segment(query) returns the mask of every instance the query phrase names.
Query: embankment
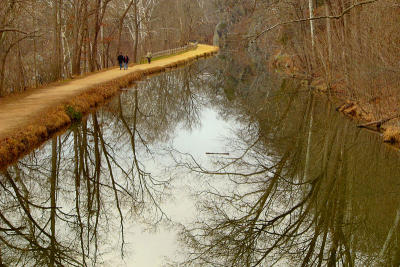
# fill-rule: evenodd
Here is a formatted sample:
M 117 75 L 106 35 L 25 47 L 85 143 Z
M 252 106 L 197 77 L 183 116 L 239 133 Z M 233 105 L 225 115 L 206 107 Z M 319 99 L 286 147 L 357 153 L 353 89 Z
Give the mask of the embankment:
M 69 126 L 75 119 L 71 111 L 77 114 L 85 114 L 95 107 L 103 103 L 134 82 L 140 80 L 149 75 L 158 73 L 187 64 L 200 58 L 211 56 L 218 52 L 218 47 L 204 45 L 198 45 L 197 49 L 146 64 L 131 66 L 129 70 L 125 71 L 118 68 L 98 73 L 68 82 L 63 85 L 53 86 L 30 91 L 23 94 L 5 99 L 1 99 L 0 104 L 0 169 L 4 168 L 43 143 L 61 130 Z
M 329 96 L 334 102 L 339 103 L 336 109 L 337 110 L 356 122 L 357 127 L 364 128 L 381 133 L 383 137 L 383 141 L 391 144 L 398 148 L 400 147 L 400 115 L 398 108 L 399 99 L 393 95 L 382 95 L 375 97 L 356 98 L 349 94 L 349 90 L 343 81 L 344 77 L 335 77 L 328 86 L 322 75 L 316 73 L 312 76 L 307 76 L 299 70 L 295 63 L 291 60 L 290 56 L 285 54 L 277 53 L 270 62 L 272 67 L 280 73 L 296 79 L 307 80 L 311 88 L 316 92 Z

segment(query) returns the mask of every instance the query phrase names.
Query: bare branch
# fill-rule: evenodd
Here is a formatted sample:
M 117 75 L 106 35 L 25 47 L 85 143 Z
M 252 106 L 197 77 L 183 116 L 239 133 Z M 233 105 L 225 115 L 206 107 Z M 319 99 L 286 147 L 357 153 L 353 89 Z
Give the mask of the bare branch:
M 4 29 L 0 29 L 0 33 L 7 32 L 16 32 L 24 34 L 31 34 L 29 33 L 18 29 L 12 28 L 2 28 Z
M 364 1 L 356 3 L 345 9 L 339 15 L 321 16 L 309 18 L 304 18 L 296 20 L 281 22 L 267 28 L 254 36 L 249 36 L 251 37 L 249 38 L 254 37 L 254 40 L 258 39 L 259 37 L 268 32 L 280 26 L 295 23 L 311 21 L 323 19 L 341 19 L 344 15 L 348 13 L 353 9 L 357 7 L 360 7 L 364 5 L 374 3 L 380 1 L 378 0 L 366 0 L 368 1 Z

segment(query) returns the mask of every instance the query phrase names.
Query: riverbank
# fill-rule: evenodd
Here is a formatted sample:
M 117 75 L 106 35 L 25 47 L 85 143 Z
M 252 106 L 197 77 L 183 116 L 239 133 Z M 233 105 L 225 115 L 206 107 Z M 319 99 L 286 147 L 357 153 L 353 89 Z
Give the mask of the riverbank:
M 339 77 L 335 77 L 329 86 L 322 75 L 315 74 L 311 77 L 304 75 L 288 55 L 277 53 L 271 62 L 271 66 L 279 72 L 290 77 L 307 81 L 312 89 L 329 97 L 340 103 L 335 109 L 356 122 L 357 127 L 364 128 L 381 133 L 384 141 L 400 148 L 400 117 L 398 111 L 398 107 L 399 99 L 393 96 L 386 96 L 382 95 L 378 97 L 371 97 L 365 101 L 358 100 L 354 100 L 352 96 L 347 93 L 348 91 L 345 85 Z
M 47 87 L 34 90 L 30 90 L 25 93 L 0 100 L 0 169 L 16 160 L 41 144 L 59 131 L 69 126 L 72 122 L 88 112 L 93 108 L 103 103 L 119 92 L 123 88 L 149 75 L 158 73 L 187 64 L 200 58 L 210 56 L 218 52 L 219 48 L 212 46 L 199 44 L 197 49 L 166 58 L 154 61 L 150 64 L 143 64 L 132 66 L 127 70 L 121 70 L 117 67 L 111 70 L 98 73 L 82 78 L 78 78 L 60 85 Z

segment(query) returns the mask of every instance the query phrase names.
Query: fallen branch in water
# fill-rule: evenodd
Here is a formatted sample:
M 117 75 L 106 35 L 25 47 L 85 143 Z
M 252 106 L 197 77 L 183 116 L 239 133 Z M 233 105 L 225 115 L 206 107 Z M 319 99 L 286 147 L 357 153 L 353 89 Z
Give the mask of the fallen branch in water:
M 371 122 L 365 124 L 357 125 L 358 128 L 365 128 L 369 126 L 376 125 L 377 128 L 380 128 L 382 124 L 387 122 L 393 119 L 399 118 L 400 116 L 400 115 L 396 115 L 385 119 L 380 120 Z
M 226 152 L 220 153 L 207 152 L 204 154 L 211 155 L 228 155 L 230 154 Z

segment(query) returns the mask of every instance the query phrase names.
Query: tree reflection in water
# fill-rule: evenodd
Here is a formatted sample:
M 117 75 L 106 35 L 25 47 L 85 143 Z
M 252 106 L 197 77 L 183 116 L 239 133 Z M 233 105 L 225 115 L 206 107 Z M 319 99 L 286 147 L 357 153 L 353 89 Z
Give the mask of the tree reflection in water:
M 41 149 L 27 156 L 14 165 L 9 167 L 0 174 L 2 191 L 0 205 L 0 266 L 95 266 L 101 263 L 103 254 L 119 242 L 121 256 L 125 256 L 125 224 L 128 219 L 142 221 L 154 226 L 167 217 L 160 207 L 164 192 L 170 181 L 170 177 L 158 177 L 146 170 L 146 163 L 152 160 L 153 153 L 157 151 L 157 142 L 168 140 L 178 122 L 188 128 L 195 126 L 198 122 L 198 109 L 201 105 L 201 99 L 197 93 L 201 84 L 196 65 L 191 67 L 154 78 L 130 91 L 115 98 L 111 103 L 101 110 L 93 113 L 79 125 L 72 126 L 66 134 L 55 137 Z
M 73 126 L 66 134 L 55 137 L 47 144 L 1 172 L 0 225 L 0 266 L 97 266 L 103 263 L 103 256 L 118 244 L 121 256 L 126 252 L 126 224 L 138 221 L 154 226 L 168 216 L 161 207 L 161 203 L 168 195 L 167 191 L 173 175 L 184 168 L 199 176 L 185 175 L 185 182 L 192 181 L 197 194 L 200 214 L 192 225 L 182 225 L 183 250 L 188 258 L 180 266 L 308 266 L 397 266 L 400 261 L 400 235 L 399 159 L 396 152 L 383 146 L 375 136 L 354 128 L 352 124 L 335 113 L 330 103 L 311 93 L 308 88 L 295 81 L 276 78 L 265 70 L 266 63 L 259 59 L 237 60 L 233 57 L 221 55 L 219 59 L 210 60 L 207 67 L 197 64 L 175 72 L 153 78 L 114 99 L 110 104 L 90 115 L 81 124 Z M 159 149 L 173 137 L 177 128 L 193 129 L 199 125 L 201 109 L 212 105 L 222 118 L 234 119 L 237 123 L 235 137 L 227 141 L 229 157 L 216 156 L 212 164 L 205 165 L 193 156 L 171 151 L 178 168 L 171 172 L 163 172 L 159 158 L 168 151 Z M 197 181 L 207 181 L 208 187 L 197 187 Z
M 211 180 L 211 186 L 198 192 L 201 214 L 196 222 L 189 226 L 183 226 L 182 234 L 183 246 L 188 246 L 188 257 L 183 266 L 195 264 L 202 266 L 398 266 L 400 262 L 400 203 L 399 190 L 400 166 L 397 152 L 383 146 L 377 138 L 369 133 L 355 129 L 352 123 L 335 114 L 331 103 L 318 96 L 311 95 L 307 88 L 292 80 L 285 80 L 280 84 L 271 84 L 274 78 L 267 78 L 263 84 L 258 75 L 233 83 L 227 74 L 225 81 L 218 80 L 219 86 L 229 84 L 236 98 L 228 97 L 215 100 L 222 114 L 242 114 L 239 119 L 243 125 L 231 142 L 230 157 L 219 157 L 215 159 L 213 168 L 202 166 L 192 155 L 180 154 L 176 156 L 177 165 L 199 175 L 199 179 Z M 228 68 L 238 68 L 238 64 L 225 65 L 226 73 L 233 72 Z M 244 90 L 249 84 L 252 92 Z

